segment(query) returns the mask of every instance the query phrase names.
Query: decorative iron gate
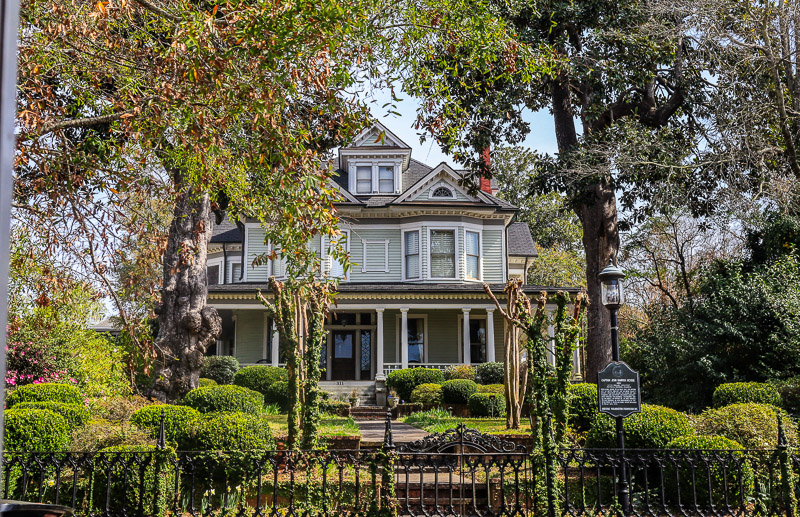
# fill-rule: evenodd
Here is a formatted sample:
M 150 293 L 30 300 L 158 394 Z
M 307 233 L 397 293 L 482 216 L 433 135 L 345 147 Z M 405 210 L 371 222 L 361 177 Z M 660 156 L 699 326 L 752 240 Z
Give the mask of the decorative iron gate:
M 534 503 L 534 474 L 529 453 L 524 446 L 490 435 L 482 434 L 461 424 L 457 428 L 431 435 L 421 440 L 401 445 L 397 449 L 395 469 L 395 494 L 400 515 L 423 516 L 472 516 L 529 515 Z

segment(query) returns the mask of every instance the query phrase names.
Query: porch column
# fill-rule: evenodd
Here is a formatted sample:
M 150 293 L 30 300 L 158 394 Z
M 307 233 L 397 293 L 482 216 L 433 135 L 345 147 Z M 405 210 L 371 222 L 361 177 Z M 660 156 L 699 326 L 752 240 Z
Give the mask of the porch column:
M 495 362 L 495 346 L 494 323 L 493 319 L 494 317 L 494 309 L 486 309 L 487 315 L 487 320 L 486 331 L 487 335 L 486 344 L 487 348 L 486 359 L 487 362 Z
M 408 308 L 401 308 L 401 331 L 400 329 L 401 337 L 401 345 L 400 356 L 401 368 L 404 369 L 408 368 L 408 318 L 407 314 L 409 310 Z
M 275 323 L 273 320 L 272 329 L 272 337 L 271 360 L 271 364 L 274 366 L 278 366 L 279 362 L 279 349 L 280 345 L 279 338 L 279 334 Z
M 470 308 L 462 308 L 463 316 L 463 331 L 462 335 L 463 353 L 463 364 L 467 365 L 471 365 L 470 340 L 470 322 L 469 318 Z
M 377 317 L 376 338 L 376 376 L 384 376 L 384 343 L 383 326 L 384 322 L 383 317 L 385 308 L 376 308 Z
M 555 366 L 556 360 L 554 353 L 555 341 L 555 331 L 552 321 L 554 311 L 547 311 L 548 325 L 547 331 L 548 335 L 548 346 L 546 354 L 547 354 L 547 361 L 550 366 Z

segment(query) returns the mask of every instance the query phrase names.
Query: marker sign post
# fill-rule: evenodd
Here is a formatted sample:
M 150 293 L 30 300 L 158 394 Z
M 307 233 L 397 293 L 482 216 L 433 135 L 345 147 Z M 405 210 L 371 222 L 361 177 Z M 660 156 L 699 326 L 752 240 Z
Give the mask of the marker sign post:
M 626 417 L 641 411 L 641 403 L 639 373 L 631 369 L 624 361 L 611 361 L 602 371 L 598 372 L 598 404 L 599 412 L 615 417 Z

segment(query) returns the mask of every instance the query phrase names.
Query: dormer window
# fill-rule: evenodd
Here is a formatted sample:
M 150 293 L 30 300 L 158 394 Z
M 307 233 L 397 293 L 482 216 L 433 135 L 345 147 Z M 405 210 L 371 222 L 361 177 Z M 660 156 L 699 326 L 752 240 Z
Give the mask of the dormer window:
M 430 193 L 430 199 L 455 199 L 456 197 L 454 190 L 450 187 L 444 184 L 440 184 L 440 185 L 433 187 Z
M 351 162 L 350 171 L 351 180 L 350 183 L 350 191 L 358 195 L 382 194 L 387 195 L 392 195 L 399 192 L 399 176 L 398 171 L 400 167 L 399 161 L 382 161 L 369 162 L 361 161 L 354 163 Z

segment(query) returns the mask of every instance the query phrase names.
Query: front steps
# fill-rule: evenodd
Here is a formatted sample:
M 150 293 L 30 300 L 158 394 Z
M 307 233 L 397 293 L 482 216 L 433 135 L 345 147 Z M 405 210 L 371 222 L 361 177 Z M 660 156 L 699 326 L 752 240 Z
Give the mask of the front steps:
M 375 405 L 370 405 L 368 406 L 362 405 L 350 408 L 350 415 L 355 421 L 372 420 L 385 420 L 388 408 Z
M 375 386 L 374 381 L 320 381 L 319 387 L 322 390 L 329 393 L 332 399 L 349 401 L 354 389 L 359 397 L 359 406 L 375 406 L 376 402 L 375 395 Z

